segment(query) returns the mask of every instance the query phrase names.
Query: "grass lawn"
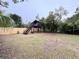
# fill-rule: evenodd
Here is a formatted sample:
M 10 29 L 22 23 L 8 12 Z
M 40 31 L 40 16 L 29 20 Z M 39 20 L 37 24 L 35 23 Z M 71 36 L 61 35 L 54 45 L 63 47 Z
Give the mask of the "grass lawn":
M 23 34 L 13 35 L 1 35 L 0 38 L 0 59 L 79 59 L 79 36 L 77 35 L 60 34 L 52 33 L 54 34 L 50 33 L 33 33 L 35 34 L 21 35 Z

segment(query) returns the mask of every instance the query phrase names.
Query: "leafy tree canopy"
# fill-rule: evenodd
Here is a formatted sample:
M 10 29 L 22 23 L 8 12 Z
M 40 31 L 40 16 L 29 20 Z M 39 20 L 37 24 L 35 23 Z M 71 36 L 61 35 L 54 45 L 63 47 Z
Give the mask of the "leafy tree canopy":
M 15 22 L 15 26 L 18 27 L 20 27 L 22 25 L 22 21 L 21 17 L 15 14 L 10 14 L 10 16 L 13 20 Z
M 7 1 L 0 0 L 0 5 L 4 7 L 8 7 L 8 5 L 9 5 Z M 23 0 L 12 0 L 12 2 L 16 3 L 25 1 Z

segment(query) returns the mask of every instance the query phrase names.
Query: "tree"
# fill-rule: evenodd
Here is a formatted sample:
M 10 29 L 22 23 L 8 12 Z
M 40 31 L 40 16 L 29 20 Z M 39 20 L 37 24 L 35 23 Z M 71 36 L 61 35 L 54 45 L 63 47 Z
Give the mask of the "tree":
M 77 7 L 75 13 L 79 13 L 79 7 Z
M 10 16 L 13 20 L 15 23 L 15 27 L 21 27 L 22 23 L 21 17 L 15 14 L 10 14 Z
M 39 20 L 42 26 L 42 29 L 45 33 L 46 31 L 46 19 L 43 17 Z
M 64 24 L 62 21 L 63 16 L 66 16 L 68 14 L 67 10 L 66 10 L 61 6 L 60 5 L 59 9 L 55 9 L 54 16 L 55 14 L 55 20 L 57 21 L 58 29 L 59 32 L 62 31 L 62 27 Z
M 4 20 L 4 22 L 5 22 L 9 21 L 7 22 L 14 21 L 15 22 L 15 26 L 18 27 L 24 27 L 24 25 L 22 23 L 21 17 L 15 14 L 11 14 L 10 17 L 5 16 L 5 17 L 4 17 L 2 13 L 4 13 L 2 11 L 4 10 L 0 10 L 0 16 L 2 14 L 0 21 L 3 17 L 5 18 L 6 17 L 8 18 L 8 20 Z M 0 7 L 8 7 L 8 5 L 9 5 L 7 1 L 3 0 L 5 1 L 1 0 L 0 1 Z M 15 3 L 16 3 L 24 1 L 25 0 L 11 0 Z M 19 20 L 15 20 L 15 18 L 17 19 Z M 1 21 L 0 23 L 2 23 Z M 8 23 L 7 24 L 8 26 Z M 5 25 L 5 27 L 6 27 L 6 26 Z
M 47 24 L 47 29 L 51 32 L 55 32 L 57 25 L 56 27 L 56 22 L 55 17 L 53 13 L 53 11 L 50 11 L 48 16 L 46 20 Z
M 0 5 L 4 7 L 8 7 L 8 5 L 9 5 L 7 1 L 0 0 Z M 25 0 L 11 0 L 15 3 L 16 3 L 24 1 Z
M 54 11 L 50 11 L 48 16 L 45 18 L 44 17 L 40 19 L 40 20 L 43 25 L 43 30 L 45 31 L 52 32 L 56 32 L 57 31 L 58 23 L 57 25 L 57 20 L 55 20 L 55 16 L 53 12 Z
M 11 18 L 9 17 L 9 18 L 6 16 L 5 17 L 4 16 L 1 16 L 1 19 L 0 20 L 4 17 L 5 19 L 6 17 L 9 19 L 6 21 L 6 20 L 4 20 L 6 23 L 7 21 L 10 22 L 10 20 L 15 22 L 16 27 L 22 27 L 24 25 L 22 23 L 21 17 L 17 15 L 12 15 L 12 14 L 10 15 L 11 16 Z M 0 0 L 0 7 L 8 7 L 9 3 L 6 0 Z M 15 3 L 21 2 L 25 0 L 12 0 Z M 0 10 L 0 14 L 2 14 L 2 10 Z M 19 20 L 15 20 L 15 18 Z M 11 18 L 12 18 L 12 19 Z M 1 23 L 2 23 L 2 22 Z
M 14 23 L 10 17 L 2 15 L 1 13 L 0 16 L 0 27 L 13 27 Z
M 66 19 L 68 20 L 65 21 L 68 26 L 64 27 L 69 29 L 66 29 L 66 31 L 70 33 L 77 34 L 79 33 L 79 13 L 75 13 L 72 17 Z
M 65 10 L 62 6 L 60 7 L 58 8 L 60 9 L 55 9 L 55 13 L 56 19 L 61 20 L 64 15 L 66 16 L 68 14 L 67 10 Z

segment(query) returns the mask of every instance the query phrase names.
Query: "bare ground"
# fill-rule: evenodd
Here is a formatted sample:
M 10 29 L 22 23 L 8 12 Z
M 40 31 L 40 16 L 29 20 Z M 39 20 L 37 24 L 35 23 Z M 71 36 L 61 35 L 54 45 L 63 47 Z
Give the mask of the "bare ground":
M 78 36 L 69 35 L 63 34 L 59 34 L 53 33 L 55 34 L 49 33 L 35 33 L 35 34 L 21 35 L 23 34 L 15 35 L 0 35 L 0 59 L 79 59 L 79 43 L 75 43 L 77 42 L 75 41 L 74 40 L 79 38 Z

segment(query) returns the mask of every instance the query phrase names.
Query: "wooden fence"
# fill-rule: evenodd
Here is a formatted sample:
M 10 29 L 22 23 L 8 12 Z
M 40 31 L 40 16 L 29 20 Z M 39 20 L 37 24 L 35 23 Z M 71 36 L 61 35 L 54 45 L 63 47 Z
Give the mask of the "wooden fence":
M 0 28 L 0 34 L 12 34 L 23 33 L 25 29 L 26 31 L 26 28 L 13 28 L 7 27 L 9 28 Z

